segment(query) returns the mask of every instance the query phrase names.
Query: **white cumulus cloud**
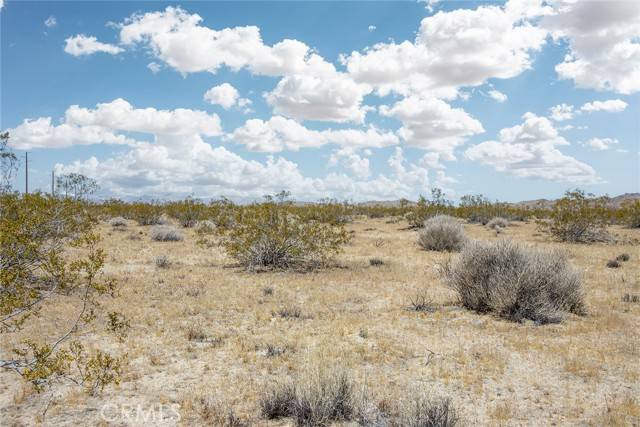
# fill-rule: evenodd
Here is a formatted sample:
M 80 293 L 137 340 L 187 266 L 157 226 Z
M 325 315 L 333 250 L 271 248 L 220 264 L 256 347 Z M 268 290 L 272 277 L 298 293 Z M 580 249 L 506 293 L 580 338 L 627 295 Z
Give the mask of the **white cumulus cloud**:
M 80 34 L 66 39 L 64 51 L 74 56 L 89 55 L 100 52 L 116 55 L 124 51 L 125 50 L 115 45 L 99 42 L 95 37 L 91 37 Z
M 230 134 L 226 136 L 227 140 L 243 145 L 251 151 L 270 152 L 279 152 L 285 150 L 297 151 L 302 148 L 318 147 L 329 144 L 355 148 L 363 148 L 367 147 L 378 148 L 398 144 L 398 138 L 394 133 L 380 131 L 372 126 L 366 130 L 352 129 L 334 129 L 319 131 L 309 129 L 295 121 L 281 116 L 274 116 L 268 120 L 254 119 L 247 120 L 244 125 L 236 129 Z
M 493 167 L 500 172 L 506 172 L 522 178 L 535 178 L 556 181 L 576 183 L 591 183 L 598 182 L 599 178 L 592 167 L 570 156 L 563 154 L 557 147 L 569 144 L 557 131 L 548 119 L 531 113 L 523 115 L 524 122 L 520 125 L 503 129 L 499 132 L 498 141 L 486 141 L 471 147 L 465 152 L 467 158 Z
M 220 105 L 225 109 L 229 109 L 234 106 L 247 107 L 252 103 L 250 99 L 240 97 L 238 90 L 229 83 L 223 83 L 223 84 L 213 87 L 204 94 L 204 100 L 214 105 Z
M 640 44 L 638 40 L 640 33 L 640 1 L 590 1 L 556 0 L 552 2 L 554 13 L 543 18 L 541 25 L 550 31 L 556 40 L 568 40 L 570 52 L 555 69 L 561 79 L 572 79 L 578 87 L 615 91 L 622 94 L 630 94 L 640 91 Z
M 602 151 L 610 149 L 614 145 L 618 144 L 620 142 L 616 139 L 608 138 L 598 138 L 594 137 L 584 142 L 583 145 L 588 146 L 596 150 Z
M 615 99 L 613 100 L 599 101 L 595 101 L 586 103 L 581 107 L 581 111 L 588 112 L 604 111 L 613 113 L 617 112 L 621 112 L 625 110 L 628 105 L 627 103 L 619 99 Z
M 397 133 L 410 145 L 438 153 L 446 160 L 454 160 L 454 149 L 464 143 L 467 137 L 484 132 L 483 128 L 481 123 L 466 113 L 463 109 L 453 108 L 443 100 L 432 98 L 420 98 L 416 96 L 402 99 L 390 107 L 384 106 L 380 107 L 380 114 L 401 120 L 402 126 Z
M 560 104 L 550 108 L 550 116 L 553 120 L 558 121 L 563 121 L 572 119 L 576 113 L 573 105 L 569 105 L 565 103 Z

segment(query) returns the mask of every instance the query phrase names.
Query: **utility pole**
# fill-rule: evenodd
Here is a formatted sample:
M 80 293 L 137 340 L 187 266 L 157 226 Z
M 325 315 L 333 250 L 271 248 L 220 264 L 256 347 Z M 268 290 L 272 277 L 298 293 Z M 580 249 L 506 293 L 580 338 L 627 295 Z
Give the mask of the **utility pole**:
M 51 175 L 51 195 L 54 196 L 55 196 L 55 186 L 54 182 L 55 172 L 56 171 L 52 170 Z
M 28 152 L 25 152 L 25 193 L 27 194 L 29 193 L 28 180 Z

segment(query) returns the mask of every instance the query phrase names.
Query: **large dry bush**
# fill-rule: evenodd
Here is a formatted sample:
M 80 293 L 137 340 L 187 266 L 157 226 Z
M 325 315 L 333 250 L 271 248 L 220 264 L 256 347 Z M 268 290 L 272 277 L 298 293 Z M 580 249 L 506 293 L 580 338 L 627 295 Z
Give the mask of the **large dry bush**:
M 418 243 L 424 250 L 443 251 L 456 251 L 461 250 L 467 240 L 462 226 L 455 218 L 445 215 L 438 215 L 425 221 L 424 228 L 419 233 Z
M 289 204 L 270 201 L 260 204 L 255 204 L 234 210 L 233 227 L 217 227 L 214 231 L 220 239 L 219 244 L 223 246 L 229 255 L 249 270 L 264 268 L 286 269 L 293 268 L 310 268 L 322 264 L 330 256 L 339 252 L 344 244 L 348 242 L 349 236 L 344 227 L 302 218 L 294 213 Z
M 541 323 L 553 323 L 561 321 L 565 312 L 580 314 L 584 312 L 583 291 L 580 275 L 569 263 L 564 253 L 557 251 L 539 251 L 508 240 L 501 240 L 496 242 L 472 242 L 466 245 L 459 256 L 448 263 L 444 270 L 444 281 L 458 293 L 462 304 L 467 308 L 481 313 L 492 312 L 514 321 L 528 319 Z
M 501 217 L 493 217 L 486 225 L 487 227 L 492 229 L 505 228 L 509 226 L 510 224 L 509 220 L 505 218 Z
M 169 226 L 163 225 L 153 227 L 150 233 L 151 238 L 156 241 L 166 242 L 173 241 L 182 241 L 184 237 L 181 232 Z
M 606 204 L 606 198 L 597 198 L 580 190 L 566 191 L 564 197 L 556 202 L 550 214 L 549 220 L 540 222 L 541 230 L 548 233 L 559 241 L 579 243 L 604 242 L 612 240 L 606 229 L 610 214 Z

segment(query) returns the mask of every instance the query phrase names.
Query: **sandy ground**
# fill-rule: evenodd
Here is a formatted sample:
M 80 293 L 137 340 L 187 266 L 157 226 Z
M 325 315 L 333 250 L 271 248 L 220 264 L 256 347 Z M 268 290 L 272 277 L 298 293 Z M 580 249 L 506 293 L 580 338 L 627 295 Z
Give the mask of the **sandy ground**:
M 456 295 L 439 282 L 438 267 L 451 255 L 420 250 L 415 242 L 418 233 L 384 219 L 359 219 L 347 227 L 355 232 L 353 241 L 336 259 L 337 267 L 306 274 L 285 272 L 250 274 L 233 267 L 220 249 L 198 246 L 193 231 L 187 230 L 184 242 L 151 242 L 149 228 L 129 224 L 123 232 L 100 225 L 109 259 L 105 271 L 120 281 L 120 294 L 115 300 L 105 302 L 105 310 L 124 313 L 133 326 L 126 340 L 119 342 L 105 330 L 105 321 L 99 322 L 82 336 L 85 341 L 117 354 L 128 353 L 122 384 L 108 387 L 100 397 L 89 397 L 76 387 L 60 387 L 52 392 L 37 394 L 13 374 L 0 372 L 0 425 L 216 425 L 230 411 L 249 425 L 290 425 L 290 420 L 261 421 L 257 403 L 264 387 L 318 363 L 338 364 L 348 369 L 374 402 L 405 402 L 420 394 L 450 396 L 463 418 L 463 425 L 640 425 L 640 303 L 623 302 L 624 293 L 640 295 L 640 249 L 630 245 L 570 245 L 551 242 L 537 232 L 534 224 L 516 223 L 499 236 L 481 225 L 465 225 L 466 233 L 477 239 L 511 238 L 540 247 L 562 246 L 584 276 L 589 315 L 569 317 L 560 325 L 519 324 L 467 311 L 456 304 Z M 64 323 L 65 307 L 58 307 L 56 322 L 35 324 L 31 333 L 41 337 Z M 433 313 L 407 310 L 410 299 L 425 293 L 436 309 Z M 632 258 L 619 269 L 605 268 L 606 261 L 626 251 Z M 285 319 L 276 314 L 281 308 L 301 308 L 302 318 Z M 640 240 L 640 230 L 613 229 L 620 235 Z M 156 267 L 155 258 L 165 254 L 173 264 L 167 269 Z M 370 257 L 383 259 L 383 266 L 369 266 Z M 15 337 L 4 336 L 2 346 L 7 349 Z M 282 354 L 268 355 L 269 346 Z

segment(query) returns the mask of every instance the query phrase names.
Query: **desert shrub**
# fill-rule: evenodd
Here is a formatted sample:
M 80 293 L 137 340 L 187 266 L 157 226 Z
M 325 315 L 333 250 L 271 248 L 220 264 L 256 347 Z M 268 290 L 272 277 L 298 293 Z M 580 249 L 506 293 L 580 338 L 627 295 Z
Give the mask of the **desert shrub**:
M 425 221 L 432 217 L 439 215 L 443 215 L 447 213 L 452 209 L 452 205 L 451 201 L 447 200 L 442 190 L 438 188 L 433 188 L 431 192 L 431 201 L 421 195 L 417 203 L 406 215 L 406 220 L 408 221 L 410 228 L 420 228 L 424 226 Z
M 541 230 L 550 234 L 559 241 L 582 243 L 609 241 L 610 237 L 606 230 L 609 219 L 609 212 L 606 206 L 606 198 L 596 198 L 580 190 L 566 191 L 564 197 L 556 202 L 550 214 L 549 221 L 541 222 L 540 226 Z
M 156 267 L 166 269 L 171 267 L 172 263 L 168 256 L 164 255 L 161 255 L 156 257 L 154 262 L 155 262 Z
M 622 298 L 622 302 L 631 303 L 636 303 L 640 302 L 640 295 L 634 294 L 625 293 Z
M 408 310 L 412 311 L 425 312 L 435 312 L 435 308 L 433 303 L 431 299 L 424 290 L 409 298 Z
M 126 227 L 127 225 L 127 221 L 125 218 L 121 217 L 113 217 L 109 222 L 109 224 L 113 227 Z
M 288 305 L 290 306 L 285 306 L 279 309 L 275 314 L 282 318 L 287 319 L 301 319 L 304 317 L 302 311 L 300 307 L 294 306 Z
M 55 382 L 67 380 L 87 386 L 87 391 L 95 393 L 109 383 L 119 381 L 122 360 L 97 350 L 89 354 L 77 339 L 84 326 L 90 323 L 101 313 L 98 298 L 103 295 L 114 295 L 115 281 L 101 279 L 106 254 L 98 248 L 99 236 L 92 231 L 97 221 L 89 214 L 86 203 L 70 198 L 60 199 L 40 194 L 21 195 L 6 192 L 0 194 L 0 332 L 16 334 L 18 344 L 0 360 L 0 368 L 19 374 L 39 392 Z M 27 322 L 38 315 L 51 315 L 44 308 L 52 304 L 67 304 L 69 308 L 64 314 L 72 317 L 69 328 L 42 339 L 34 339 L 32 335 L 21 337 Z M 58 324 L 60 319 L 48 318 L 50 325 Z
M 383 260 L 379 258 L 370 258 L 369 260 L 369 264 L 372 266 L 381 266 L 385 264 Z
M 162 213 L 162 208 L 159 204 L 138 202 L 129 205 L 128 210 L 128 216 L 142 226 L 153 225 L 159 225 L 163 222 Z
M 171 227 L 167 226 L 155 226 L 150 233 L 151 238 L 156 241 L 168 242 L 169 241 L 183 241 L 183 236 L 181 232 Z
M 627 253 L 623 253 L 619 255 L 615 258 L 618 262 L 619 261 L 625 262 L 630 260 L 630 255 Z
M 584 313 L 583 290 L 580 276 L 569 264 L 564 253 L 556 251 L 538 251 L 507 240 L 501 240 L 492 243 L 473 242 L 466 245 L 459 256 L 448 263 L 444 270 L 444 281 L 458 293 L 462 304 L 467 308 L 482 313 L 493 312 L 504 318 L 516 321 L 528 319 L 541 323 L 561 322 L 563 312 Z
M 609 268 L 617 268 L 621 267 L 621 266 L 620 262 L 614 259 L 612 260 L 608 260 L 606 264 L 606 267 Z
M 268 389 L 260 400 L 261 413 L 264 418 L 273 419 L 284 417 L 290 417 L 294 419 L 297 426 L 327 426 L 336 421 L 349 421 L 355 416 L 354 384 L 346 371 L 338 368 L 318 368 L 284 383 L 276 384 Z
M 462 225 L 454 218 L 444 215 L 439 215 L 425 221 L 424 229 L 419 232 L 418 244 L 425 250 L 444 251 L 458 251 L 464 246 L 466 239 Z
M 489 229 L 505 228 L 509 226 L 509 222 L 510 221 L 505 218 L 501 217 L 493 217 L 486 225 Z
M 640 200 L 636 200 L 631 201 L 627 201 L 623 204 L 619 210 L 619 216 L 620 222 L 630 228 L 640 228 Z
M 311 220 L 306 221 L 291 212 L 289 205 L 272 202 L 261 203 L 235 210 L 234 226 L 230 228 L 217 227 L 215 233 L 220 237 L 219 244 L 223 246 L 228 254 L 248 270 L 267 268 L 285 269 L 294 268 L 311 268 L 322 264 L 330 255 L 338 253 L 343 245 L 349 241 L 349 236 L 342 225 L 333 225 Z
M 418 398 L 411 404 L 406 407 L 400 417 L 400 425 L 404 427 L 453 427 L 459 425 L 459 418 L 456 410 L 451 403 L 451 399 L 436 399 Z
M 168 215 L 176 219 L 183 228 L 191 228 L 197 225 L 199 221 L 203 219 L 206 214 L 206 206 L 201 202 L 190 197 L 181 201 L 169 203 L 164 207 Z

